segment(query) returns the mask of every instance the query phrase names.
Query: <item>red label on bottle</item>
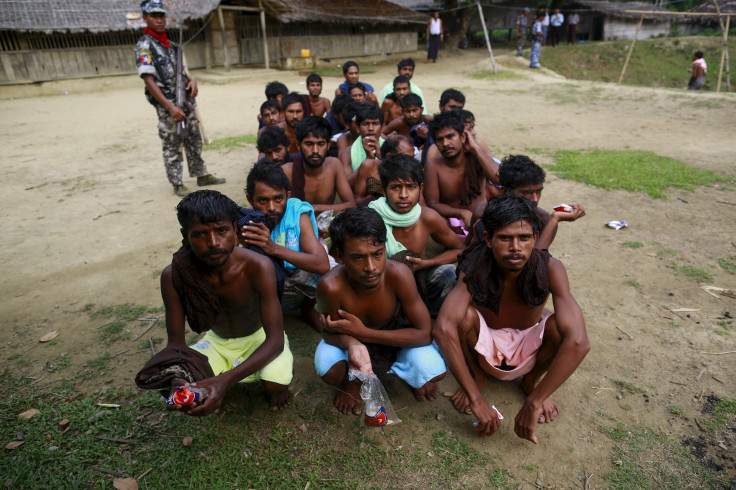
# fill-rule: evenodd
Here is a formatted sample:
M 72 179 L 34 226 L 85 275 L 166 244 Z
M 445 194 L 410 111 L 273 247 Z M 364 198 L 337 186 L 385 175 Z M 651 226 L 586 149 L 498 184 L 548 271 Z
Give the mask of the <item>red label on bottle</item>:
M 373 417 L 366 414 L 364 418 L 366 425 L 375 426 L 383 426 L 387 424 L 387 416 L 386 412 L 385 407 L 381 406 L 377 413 Z

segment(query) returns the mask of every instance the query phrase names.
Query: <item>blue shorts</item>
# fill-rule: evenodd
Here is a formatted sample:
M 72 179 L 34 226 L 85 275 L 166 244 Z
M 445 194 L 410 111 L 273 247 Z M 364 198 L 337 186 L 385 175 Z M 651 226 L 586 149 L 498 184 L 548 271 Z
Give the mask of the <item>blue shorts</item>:
M 413 388 L 419 389 L 434 378 L 446 372 L 446 365 L 436 345 L 432 343 L 422 347 L 408 347 L 399 349 L 396 360 L 392 365 L 388 372 L 395 374 Z M 336 364 L 341 361 L 348 362 L 348 354 L 347 350 L 331 345 L 322 340 L 315 351 L 315 366 L 317 374 L 322 377 Z

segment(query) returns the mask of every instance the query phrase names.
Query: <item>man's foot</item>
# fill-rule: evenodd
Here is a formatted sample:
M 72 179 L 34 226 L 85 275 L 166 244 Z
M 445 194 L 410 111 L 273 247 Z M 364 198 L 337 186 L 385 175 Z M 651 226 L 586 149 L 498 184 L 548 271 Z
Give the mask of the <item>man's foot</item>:
M 437 397 L 438 389 L 437 383 L 430 381 L 423 386 L 419 388 L 412 388 L 415 397 L 418 401 L 429 400 L 433 400 Z
M 217 185 L 226 183 L 226 178 L 218 178 L 210 174 L 206 174 L 208 175 L 202 176 L 197 178 L 197 185 L 200 186 Z
M 289 392 L 288 388 L 274 394 L 267 393 L 266 398 L 269 404 L 271 411 L 280 411 L 290 404 L 293 399 L 293 395 Z
M 362 411 L 362 400 L 360 397 L 360 392 L 361 382 L 356 380 L 345 383 L 339 387 L 334 400 L 335 407 L 342 413 L 348 415 L 360 415 Z
M 559 413 L 559 409 L 551 398 L 547 398 L 542 404 L 540 413 L 538 421 L 540 423 L 546 423 L 550 422 L 556 418 Z
M 186 187 L 182 184 L 178 184 L 180 185 L 174 185 L 174 193 L 178 196 L 183 198 L 184 197 L 185 197 L 192 192 Z
M 459 389 L 452 397 L 453 404 L 458 411 L 462 413 L 470 414 L 471 412 L 469 400 L 466 394 L 463 389 Z

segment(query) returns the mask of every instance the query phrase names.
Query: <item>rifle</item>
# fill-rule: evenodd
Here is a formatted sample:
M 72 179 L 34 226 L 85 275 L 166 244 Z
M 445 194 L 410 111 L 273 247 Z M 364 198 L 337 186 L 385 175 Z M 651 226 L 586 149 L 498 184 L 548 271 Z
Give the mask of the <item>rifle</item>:
M 193 108 L 191 104 L 187 101 L 185 88 L 188 80 L 183 68 L 183 28 L 180 26 L 179 33 L 179 43 L 177 47 L 176 82 L 176 106 L 183 110 L 185 114 L 189 114 Z M 177 135 L 187 136 L 188 132 L 186 125 L 186 119 L 177 122 Z

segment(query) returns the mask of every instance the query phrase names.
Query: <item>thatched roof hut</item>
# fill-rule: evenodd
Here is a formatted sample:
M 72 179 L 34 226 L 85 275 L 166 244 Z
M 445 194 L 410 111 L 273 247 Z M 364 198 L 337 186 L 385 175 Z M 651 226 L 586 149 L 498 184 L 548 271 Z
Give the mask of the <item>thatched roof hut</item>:
M 359 1 L 349 0 L 263 0 L 262 3 L 267 12 L 280 21 L 284 23 L 302 22 L 309 23 L 362 24 L 426 24 L 427 20 L 426 15 L 416 13 L 394 3 L 384 0 L 365 0 Z M 259 2 L 249 2 L 255 4 Z

